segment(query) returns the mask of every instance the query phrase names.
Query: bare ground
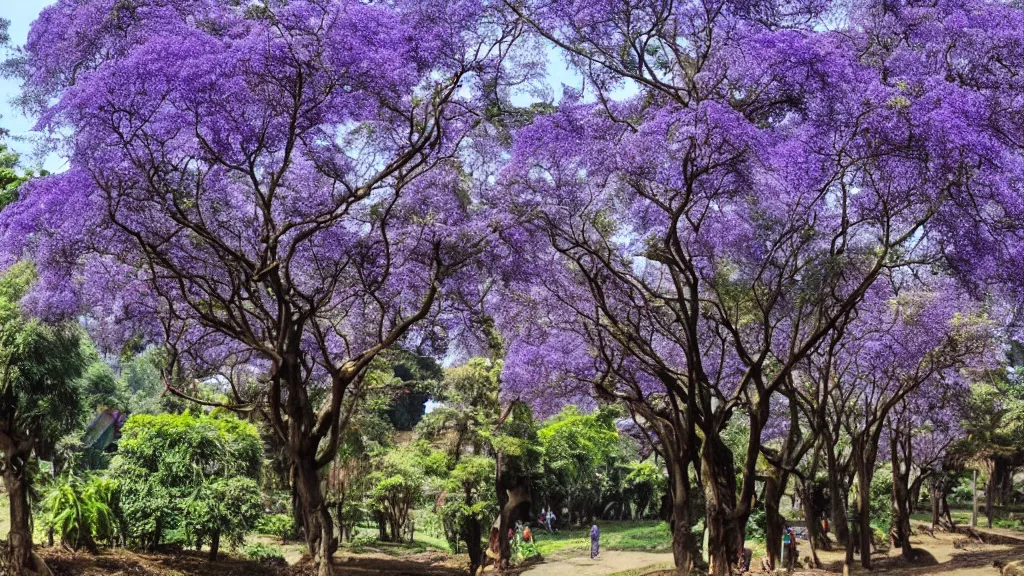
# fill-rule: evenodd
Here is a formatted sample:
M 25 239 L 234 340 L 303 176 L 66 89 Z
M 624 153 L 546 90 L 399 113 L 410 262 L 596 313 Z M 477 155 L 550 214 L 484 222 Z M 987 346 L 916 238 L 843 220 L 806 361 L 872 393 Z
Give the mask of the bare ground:
M 83 552 L 74 553 L 58 548 L 43 548 L 38 551 L 56 576 L 297 576 L 306 573 L 302 561 L 290 567 L 270 566 L 231 556 L 214 563 L 207 561 L 205 554 L 184 551 L 169 553 L 139 553 L 118 549 L 107 549 L 95 556 Z M 895 552 L 874 554 L 872 570 L 855 569 L 853 575 L 920 576 L 999 576 L 1000 570 L 995 565 L 1024 558 L 1024 538 L 988 544 L 968 539 L 962 534 L 936 533 L 934 537 L 921 530 L 912 539 L 912 544 L 920 553 L 916 562 L 908 563 Z M 618 574 L 661 576 L 672 563 L 671 554 L 663 553 L 605 551 L 593 561 L 585 551 L 565 550 L 523 570 L 521 576 L 607 576 Z M 382 553 L 339 554 L 336 558 L 337 573 L 342 576 L 460 576 L 467 573 L 465 559 L 436 552 L 425 552 L 398 557 Z M 826 569 L 797 569 L 792 576 L 830 576 L 841 572 L 842 551 L 819 552 Z M 805 544 L 799 551 L 802 556 L 808 552 Z M 485 575 L 492 576 L 494 570 L 488 566 Z M 760 558 L 754 558 L 754 566 L 760 566 Z
M 873 556 L 873 567 L 869 571 L 858 567 L 853 571 L 853 575 L 931 576 L 1000 576 L 999 565 L 1014 560 L 1024 559 L 1024 536 L 1016 543 L 986 544 L 967 540 L 964 535 L 937 532 L 934 537 L 920 529 L 910 541 L 919 555 L 913 563 L 905 561 L 897 551 L 878 553 Z M 637 552 L 604 552 L 594 561 L 587 556 L 553 557 L 524 572 L 522 576 L 605 576 L 635 570 L 647 576 L 658 576 L 671 573 L 662 570 L 672 563 L 672 555 Z M 819 551 L 819 557 L 826 569 L 796 569 L 794 576 L 824 576 L 841 573 L 843 553 L 840 549 L 829 552 Z M 805 544 L 799 551 L 801 556 L 809 552 Z M 754 558 L 754 567 L 760 566 L 760 558 Z M 1008 532 L 999 536 L 1016 536 Z M 954 547 L 956 541 L 962 548 Z M 761 573 L 755 569 L 752 574 Z

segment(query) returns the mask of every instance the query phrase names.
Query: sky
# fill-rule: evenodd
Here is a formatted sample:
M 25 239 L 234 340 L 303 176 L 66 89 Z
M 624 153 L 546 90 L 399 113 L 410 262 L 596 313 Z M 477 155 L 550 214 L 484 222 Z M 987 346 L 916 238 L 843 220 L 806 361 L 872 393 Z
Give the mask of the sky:
M 33 122 L 11 106 L 11 101 L 18 93 L 18 81 L 0 77 L 0 124 L 10 131 L 12 138 L 6 143 L 22 154 L 23 163 L 29 165 L 37 165 L 37 160 L 30 158 L 33 144 L 19 139 L 30 135 Z M 45 6 L 52 4 L 54 0 L 0 0 L 0 17 L 10 20 L 11 45 L 19 46 L 25 43 L 30 25 Z M 46 159 L 44 166 L 52 171 L 59 169 L 61 162 L 56 157 Z

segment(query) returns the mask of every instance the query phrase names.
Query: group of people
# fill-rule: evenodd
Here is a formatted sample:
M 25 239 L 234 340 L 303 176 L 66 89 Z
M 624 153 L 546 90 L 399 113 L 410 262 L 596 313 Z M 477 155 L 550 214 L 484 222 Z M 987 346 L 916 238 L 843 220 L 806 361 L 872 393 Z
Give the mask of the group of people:
M 546 528 L 549 533 L 553 533 L 554 531 L 553 525 L 556 519 L 556 517 L 551 508 L 542 509 L 538 519 L 538 523 Z

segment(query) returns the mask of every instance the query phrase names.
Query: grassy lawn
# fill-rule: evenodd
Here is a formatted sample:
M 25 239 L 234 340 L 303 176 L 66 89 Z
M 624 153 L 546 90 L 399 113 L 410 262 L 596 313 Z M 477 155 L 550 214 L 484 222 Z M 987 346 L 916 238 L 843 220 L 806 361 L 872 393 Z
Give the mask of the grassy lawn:
M 416 530 L 412 544 L 408 542 L 393 543 L 383 542 L 376 540 L 378 533 L 376 527 L 367 527 L 357 526 L 354 531 L 352 542 L 340 542 L 340 549 L 353 553 L 379 552 L 394 556 L 401 556 L 429 551 L 436 551 L 451 553 L 451 549 L 448 543 L 444 538 L 431 535 L 425 531 Z
M 1024 523 L 1022 520 L 1024 513 L 1020 512 L 995 511 L 993 518 L 993 528 L 1000 528 L 1024 531 Z M 958 524 L 966 525 L 970 523 L 971 513 L 970 509 L 953 509 L 951 512 L 952 519 Z M 912 514 L 912 520 L 927 523 L 931 522 L 931 512 Z M 983 528 L 987 527 L 986 517 L 983 511 L 979 511 L 978 523 L 978 527 Z M 1013 518 L 1009 518 L 1012 514 Z
M 599 523 L 602 549 L 613 550 L 664 552 L 671 551 L 671 536 L 667 522 L 658 521 L 618 522 L 606 521 Z M 588 550 L 590 546 L 589 527 L 565 527 L 553 534 L 549 534 L 541 528 L 535 528 L 533 533 L 539 552 L 543 555 L 548 555 L 561 550 Z

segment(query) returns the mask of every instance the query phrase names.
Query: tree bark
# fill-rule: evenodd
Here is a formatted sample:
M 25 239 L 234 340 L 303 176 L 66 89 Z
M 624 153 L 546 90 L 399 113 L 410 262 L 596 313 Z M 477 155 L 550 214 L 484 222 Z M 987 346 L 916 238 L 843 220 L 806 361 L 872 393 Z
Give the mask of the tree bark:
M 910 492 L 908 481 L 910 466 L 909 462 L 901 463 L 900 458 L 901 450 L 906 456 L 906 446 L 901 444 L 903 439 L 895 436 L 890 440 L 890 454 L 893 482 L 892 492 L 893 506 L 893 519 L 892 534 L 893 546 L 900 546 L 904 559 L 913 560 L 913 555 L 910 543 Z
M 32 554 L 31 512 L 28 500 L 28 487 L 23 468 L 9 464 L 4 474 L 4 484 L 8 493 L 10 510 L 10 531 L 8 537 L 8 561 L 13 574 L 23 574 L 28 573 L 33 569 Z
M 705 520 L 708 533 L 708 546 L 709 574 L 713 576 L 730 576 L 732 562 L 742 548 L 743 528 L 739 526 L 740 518 L 735 517 L 733 513 L 737 507 L 737 490 L 733 456 L 731 451 L 717 435 L 707 434 L 701 446 L 701 470 L 706 503 L 706 513 Z M 745 523 L 746 517 L 741 520 Z
M 993 507 L 994 493 L 996 490 L 996 465 L 993 463 L 989 468 L 988 481 L 986 485 L 985 508 L 986 506 L 986 520 L 987 528 L 992 528 L 993 522 Z
M 811 557 L 814 569 L 821 568 L 822 564 L 817 554 L 818 542 L 827 541 L 827 535 L 822 533 L 821 520 L 818 510 L 814 503 L 816 501 L 814 493 L 815 489 L 814 483 L 810 481 L 804 481 L 802 487 L 802 492 L 803 508 L 808 530 L 808 541 L 811 552 Z M 816 472 L 816 466 L 812 466 L 812 472 Z
M 769 566 L 773 569 L 781 568 L 779 561 L 779 552 L 781 548 L 785 523 L 780 511 L 781 502 L 788 479 L 788 474 L 775 469 L 772 474 L 765 479 L 764 502 L 766 514 L 766 524 L 765 543 Z
M 669 472 L 669 493 L 671 501 L 671 518 L 670 523 L 672 534 L 672 547 L 675 566 L 678 576 L 690 576 L 694 569 L 700 556 L 697 540 L 691 530 L 692 520 L 690 504 L 691 488 L 689 478 L 688 464 L 683 458 L 673 454 L 666 454 L 666 462 Z
M 220 538 L 221 535 L 219 530 L 213 533 L 210 545 L 209 558 L 210 561 L 216 561 L 218 558 Z
M 855 441 L 853 449 L 857 480 L 858 495 L 859 543 L 861 564 L 864 569 L 871 569 L 872 532 L 870 510 L 870 491 L 873 473 L 874 459 L 865 453 L 868 448 L 862 445 L 858 446 L 862 441 Z
M 302 509 L 301 519 L 308 550 L 316 567 L 317 576 L 331 576 L 332 572 L 331 558 L 338 544 L 333 532 L 334 524 L 324 498 L 319 477 L 312 457 L 302 457 L 305 451 L 297 450 L 292 453 L 298 455 L 295 459 L 297 498 Z
M 848 493 L 842 477 L 835 451 L 835 443 L 829 430 L 826 430 L 824 435 L 825 439 L 825 448 L 830 497 L 830 505 L 832 517 L 832 524 L 834 528 L 837 540 L 845 549 L 844 566 L 843 570 L 844 574 L 848 574 L 854 562 L 854 543 L 850 533 L 847 511 Z
M 971 529 L 977 527 L 978 507 L 977 480 L 977 469 L 973 470 L 972 483 L 972 512 L 970 524 Z

